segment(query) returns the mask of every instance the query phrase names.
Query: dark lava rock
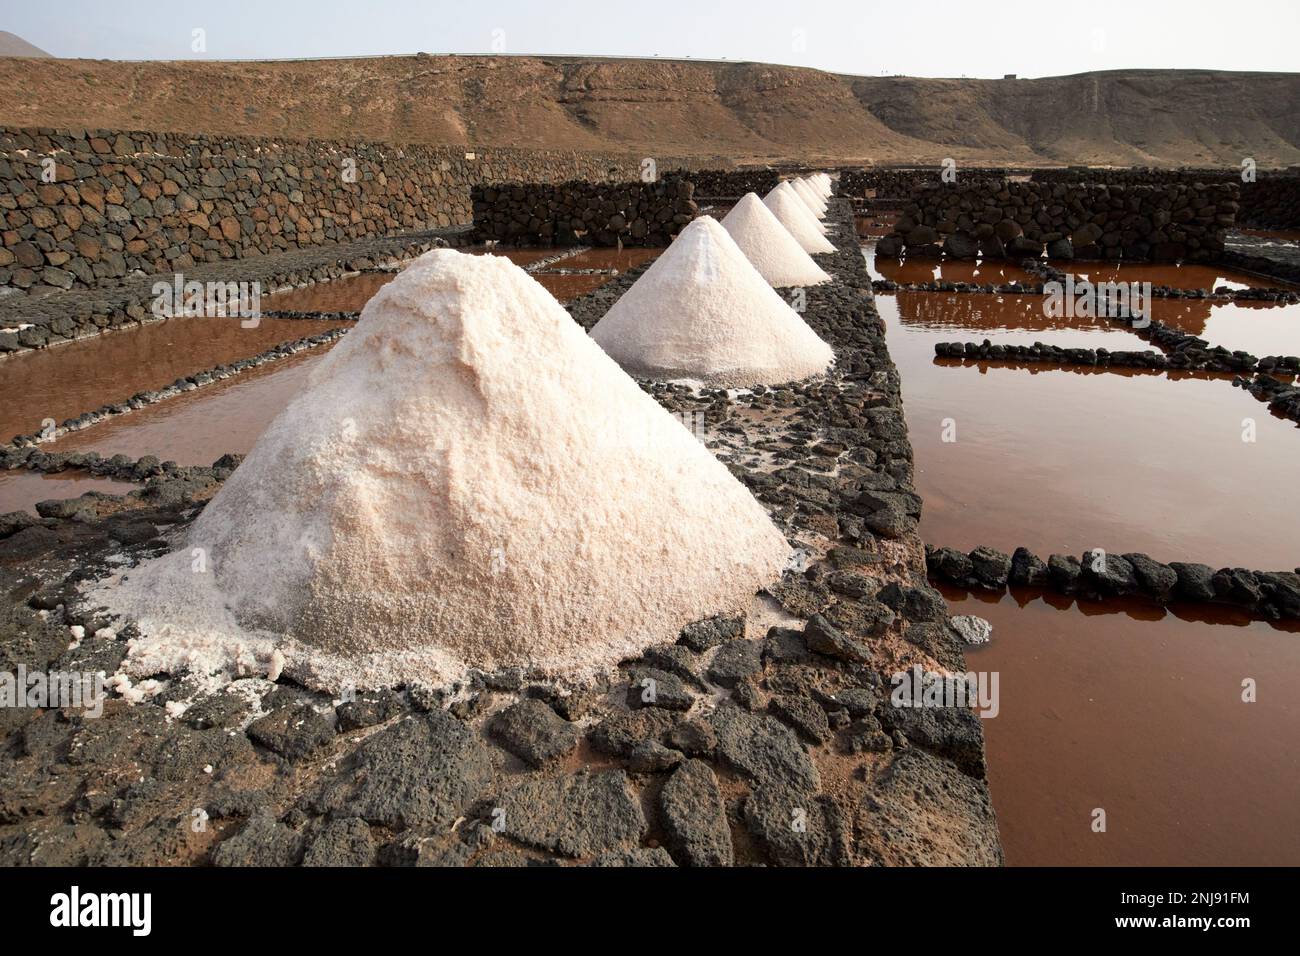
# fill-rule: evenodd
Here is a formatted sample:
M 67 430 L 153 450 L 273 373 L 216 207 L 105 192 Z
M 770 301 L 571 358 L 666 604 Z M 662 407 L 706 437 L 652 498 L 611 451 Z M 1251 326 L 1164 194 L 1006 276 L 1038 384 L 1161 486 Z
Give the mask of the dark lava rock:
M 637 667 L 629 673 L 629 684 L 626 697 L 628 706 L 633 708 L 650 707 L 659 707 L 671 710 L 685 711 L 690 709 L 696 698 L 677 675 L 658 669 Z
M 717 739 L 717 756 L 739 772 L 759 783 L 771 782 L 813 791 L 820 785 L 818 772 L 794 732 L 770 715 L 756 715 L 728 702 L 723 702 L 708 719 Z
M 1011 557 L 988 546 L 979 546 L 969 553 L 972 569 L 972 576 L 979 585 L 988 589 L 997 590 L 1007 586 L 1012 564 Z
M 639 803 L 629 791 L 626 774 L 621 769 L 595 772 L 585 771 L 566 777 L 526 779 L 505 794 L 501 801 L 503 833 L 519 842 L 570 857 L 592 856 L 638 842 L 648 829 Z
M 301 703 L 279 708 L 256 720 L 247 727 L 247 734 L 250 739 L 290 760 L 302 759 L 321 747 L 328 745 L 334 738 L 334 728 L 330 721 L 319 714 L 309 704 Z
M 1091 550 L 1084 553 L 1080 561 L 1084 581 L 1103 595 L 1126 595 L 1135 593 L 1138 589 L 1138 581 L 1132 564 L 1121 556 L 1106 553 L 1100 550 Z
M 824 743 L 830 739 L 831 734 L 825 710 L 813 701 L 810 697 L 798 694 L 776 694 L 769 703 L 769 711 L 794 729 L 808 742 L 814 745 Z
M 641 660 L 651 667 L 666 671 L 701 689 L 706 688 L 698 672 L 698 659 L 694 652 L 680 644 L 664 644 L 649 648 L 643 654 Z
M 341 733 L 372 726 L 386 721 L 406 711 L 408 707 L 398 694 L 390 690 L 359 692 L 355 699 L 343 702 L 336 709 L 338 728 Z
M 954 670 L 963 670 L 965 666 L 961 650 L 956 637 L 946 621 L 940 622 L 922 622 L 908 626 L 904 632 L 904 639 L 922 649 L 944 667 Z
M 152 524 L 146 521 L 130 521 L 115 524 L 109 529 L 108 534 L 111 539 L 123 545 L 127 546 L 145 543 L 158 537 L 158 529 Z
M 438 828 L 448 827 L 492 780 L 496 759 L 491 749 L 465 726 L 445 712 L 438 711 L 404 719 L 368 738 L 344 765 L 334 780 L 327 782 L 312 807 L 319 813 L 342 811 L 375 824 L 398 828 L 426 825 Z
M 224 867 L 255 866 L 266 867 L 281 867 L 298 865 L 303 853 L 303 837 L 268 814 L 258 814 L 250 819 L 240 831 L 217 846 L 212 856 L 213 865 Z
M 626 757 L 628 769 L 636 773 L 656 773 L 669 770 L 681 764 L 685 756 L 680 752 L 665 746 L 657 741 L 645 740 L 636 745 Z
M 59 534 L 41 525 L 33 525 L 0 540 L 0 560 L 26 561 L 35 558 L 56 548 L 60 542 Z
M 370 827 L 362 820 L 355 817 L 330 821 L 309 844 L 302 860 L 303 866 L 337 867 L 368 866 L 374 862 L 376 849 L 371 836 Z
M 849 638 L 825 619 L 822 615 L 814 615 L 805 625 L 804 638 L 810 650 L 828 657 L 853 663 L 863 663 L 871 661 L 874 656 L 867 647 Z
M 1204 564 L 1177 562 L 1172 562 L 1169 566 L 1177 576 L 1175 594 L 1182 599 L 1195 602 L 1209 602 L 1215 599 L 1215 591 L 1213 581 L 1215 571 Z
M 891 749 L 892 741 L 877 718 L 869 713 L 856 719 L 847 727 L 843 742 L 845 748 L 849 753 L 882 752 Z
M 762 669 L 762 644 L 758 640 L 736 639 L 723 644 L 718 650 L 709 665 L 707 672 L 708 679 L 719 686 L 732 688 L 747 677 L 761 673 Z
M 783 866 L 851 866 L 850 842 L 852 830 L 851 823 L 830 797 L 817 795 L 782 786 L 764 785 L 758 787 L 745 798 L 742 813 L 746 825 L 774 863 Z
M 904 587 L 896 582 L 890 582 L 878 595 L 880 601 L 912 622 L 925 621 L 942 621 L 947 619 L 947 607 L 941 593 L 928 586 L 912 588 Z
M 594 867 L 630 867 L 634 868 L 657 867 L 676 867 L 673 859 L 663 847 L 637 848 L 627 850 L 606 852 L 595 859 L 588 865 Z
M 877 589 L 875 582 L 871 579 L 861 574 L 852 571 L 836 570 L 827 575 L 826 582 L 831 591 L 852 598 L 860 599 L 874 595 Z
M 952 763 L 915 748 L 900 751 L 886 770 L 873 778 L 856 812 L 855 829 L 860 836 L 859 849 L 873 865 L 898 866 L 999 866 L 1004 863 L 995 815 L 986 784 L 959 771 Z
M 1018 547 L 1011 557 L 1011 564 L 1008 576 L 1008 584 L 1015 586 L 1044 587 L 1049 583 L 1049 572 L 1047 564 L 1025 547 Z
M 935 752 L 950 759 L 964 772 L 981 779 L 985 776 L 984 740 L 979 716 L 968 707 L 902 706 L 889 705 L 882 709 L 882 716 L 887 729 L 901 731 L 909 742 Z
M 857 600 L 842 600 L 832 605 L 824 611 L 824 617 L 831 625 L 853 635 L 878 636 L 884 634 L 897 618 L 893 610 L 879 600 L 868 598 Z
M 233 729 L 242 725 L 244 719 L 253 708 L 256 702 L 231 687 L 227 687 L 198 700 L 185 710 L 182 719 L 186 724 L 200 730 L 214 728 Z
M 667 734 L 666 744 L 689 756 L 710 756 L 716 746 L 716 737 L 711 726 L 703 721 L 694 719 L 685 719 L 676 724 Z
M 927 550 L 927 568 L 938 577 L 954 583 L 964 583 L 972 576 L 973 564 L 969 556 L 953 548 L 942 547 Z
M 774 626 L 770 628 L 762 642 L 762 658 L 765 663 L 804 663 L 811 659 L 802 631 Z
M 631 753 L 637 745 L 646 740 L 660 740 L 674 724 L 676 719 L 673 712 L 657 708 L 645 708 L 635 711 L 616 713 L 607 718 L 588 732 L 588 739 L 594 749 L 609 756 L 625 757 Z
M 1300 617 L 1300 575 L 1292 572 L 1256 572 L 1256 576 L 1269 604 L 1280 616 L 1292 618 Z
M 700 760 L 689 760 L 680 766 L 664 785 L 659 798 L 660 818 L 666 834 L 669 847 L 675 859 L 685 866 L 730 866 L 734 860 L 734 853 L 722 795 L 713 771 L 708 764 Z
M 1070 555 L 1053 554 L 1048 559 L 1048 573 L 1053 586 L 1058 590 L 1067 593 L 1076 590 L 1082 574 L 1082 568 L 1078 559 Z
M 1253 572 L 1239 568 L 1223 568 L 1214 574 L 1212 580 L 1216 600 L 1223 601 L 1247 608 L 1257 608 L 1263 599 L 1263 593 Z
M 509 751 L 536 768 L 558 761 L 576 750 L 579 740 L 579 734 L 574 726 L 561 718 L 548 706 L 539 700 L 525 699 L 506 708 L 492 719 L 488 726 L 488 734 Z
M 915 528 L 915 522 L 900 508 L 890 506 L 871 512 L 863 516 L 863 522 L 865 527 L 876 534 L 889 539 L 899 539 Z
M 1177 572 L 1171 567 L 1155 560 L 1142 553 L 1127 553 L 1122 556 L 1132 567 L 1141 591 L 1145 594 L 1163 603 L 1170 599 L 1178 582 Z
M 691 624 L 683 629 L 679 638 L 679 643 L 698 653 L 719 645 L 726 641 L 742 637 L 744 632 L 744 620 L 739 618 L 715 617 Z
M 0 514 L 0 539 L 6 538 L 24 529 L 38 525 L 40 521 L 28 512 L 22 511 L 17 511 Z

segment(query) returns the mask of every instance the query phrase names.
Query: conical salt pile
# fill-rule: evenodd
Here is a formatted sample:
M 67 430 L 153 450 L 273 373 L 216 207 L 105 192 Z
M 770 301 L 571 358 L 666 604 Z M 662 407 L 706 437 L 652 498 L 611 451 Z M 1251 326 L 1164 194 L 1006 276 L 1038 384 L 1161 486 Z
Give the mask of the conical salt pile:
M 821 219 L 826 214 L 827 206 L 806 182 L 801 179 L 795 179 L 790 182 L 795 191 L 808 207 L 815 217 Z
M 695 219 L 592 329 L 592 337 L 617 362 L 632 373 L 661 380 L 690 379 L 709 385 L 740 387 L 788 382 L 824 372 L 833 359 L 833 351 L 766 282 L 725 229 L 708 216 Z
M 135 617 L 146 637 L 135 642 L 125 668 L 135 675 L 176 668 L 278 671 L 330 690 L 418 681 L 442 686 L 474 669 L 529 667 L 571 679 L 592 676 L 655 643 L 672 640 L 692 620 L 746 606 L 759 588 L 779 577 L 790 548 L 759 503 L 697 439 L 610 360 L 541 286 L 505 258 L 437 250 L 421 257 L 369 301 L 357 326 L 314 370 L 307 387 L 280 415 L 190 529 L 184 547 L 94 591 L 92 599 Z
M 776 287 L 805 286 L 829 281 L 830 276 L 821 269 L 755 194 L 751 192 L 744 196 L 720 222 L 745 255 L 768 283 Z
M 821 220 L 820 216 L 806 192 L 801 192 L 795 185 L 795 181 L 787 180 L 780 183 L 777 188 L 788 193 L 798 201 L 796 205 L 807 214 L 803 217 L 811 223 L 820 235 L 826 235 L 828 231 L 826 226 Z
M 830 183 L 830 179 L 828 175 L 822 172 L 818 172 L 807 178 L 808 184 L 813 188 L 817 195 L 823 199 L 828 199 L 833 193 Z
M 811 254 L 833 252 L 834 248 L 819 229 L 819 224 L 809 209 L 787 183 L 783 182 L 768 193 L 763 202 L 780 222 L 794 237 L 805 251 Z

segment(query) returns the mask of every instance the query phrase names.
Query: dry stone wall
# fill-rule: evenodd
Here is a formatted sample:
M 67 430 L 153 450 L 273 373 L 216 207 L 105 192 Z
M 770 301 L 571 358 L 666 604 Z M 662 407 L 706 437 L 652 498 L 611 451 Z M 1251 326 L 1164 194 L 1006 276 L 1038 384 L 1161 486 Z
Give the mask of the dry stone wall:
M 1239 194 L 1237 184 L 1098 185 L 1022 182 L 974 182 L 922 186 L 913 192 L 893 233 L 878 242 L 877 255 L 949 256 L 960 258 L 1038 257 L 1045 252 L 1053 259 L 1098 258 L 1149 261 L 1208 261 L 1222 256 L 1226 231 L 1235 223 Z
M 471 222 L 470 186 L 488 182 L 634 179 L 638 175 L 640 157 L 496 148 L 485 150 L 335 141 L 300 141 L 116 131 L 0 128 L 0 288 L 33 292 L 118 285 L 131 275 L 183 272 L 197 265 Z M 662 169 L 673 161 L 658 159 Z
M 603 246 L 665 246 L 680 229 L 694 218 L 698 210 L 692 198 L 692 184 L 688 179 L 675 178 L 657 182 L 596 183 L 575 181 L 554 185 L 542 183 L 518 183 L 474 186 L 472 193 L 475 238 L 524 245 L 570 245 L 581 243 Z

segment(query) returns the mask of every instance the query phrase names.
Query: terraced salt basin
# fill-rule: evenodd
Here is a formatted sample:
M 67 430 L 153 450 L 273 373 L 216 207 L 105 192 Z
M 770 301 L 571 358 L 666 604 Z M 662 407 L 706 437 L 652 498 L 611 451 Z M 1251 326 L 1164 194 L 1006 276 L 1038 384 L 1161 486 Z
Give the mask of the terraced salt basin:
M 1258 357 L 1272 355 L 1300 355 L 1300 304 L 1284 304 L 1243 300 L 1229 302 L 1225 301 L 1177 299 L 1153 299 L 1152 318 L 1185 332 L 1205 339 L 1211 344 L 1234 350 L 1242 349 Z
M 153 322 L 40 350 L 17 353 L 0 360 L 0 440 L 7 441 L 15 435 L 38 433 L 45 418 L 60 422 L 104 405 L 125 401 L 138 392 L 158 389 L 184 376 L 258 354 L 281 343 L 311 336 L 348 323 L 329 321 L 261 318 L 254 327 L 245 328 L 240 319 L 189 317 Z
M 96 478 L 81 472 L 65 472 L 47 475 L 36 472 L 16 471 L 0 471 L 0 514 L 18 511 L 35 512 L 35 504 L 45 500 L 77 497 L 92 491 L 112 495 L 121 495 L 136 489 L 139 485 L 105 478 Z
M 55 452 L 94 451 L 106 456 L 122 453 L 132 458 L 151 455 L 183 465 L 209 465 L 225 453 L 246 454 L 274 418 L 305 385 L 312 367 L 326 355 L 330 346 L 322 346 L 249 371 L 225 381 L 201 388 L 66 436 L 43 447 Z
M 1146 552 L 1160 560 L 1186 560 L 1263 569 L 1290 569 L 1300 564 L 1300 516 L 1295 509 L 1295 475 L 1300 472 L 1300 427 L 1271 415 L 1268 408 L 1222 376 L 1142 373 L 936 360 L 934 343 L 960 339 L 1025 344 L 1038 340 L 1074 347 L 1149 348 L 1137 335 L 1109 324 L 1077 320 L 1058 330 L 1043 326 L 1023 299 L 1041 303 L 1041 298 L 903 293 L 876 297 L 903 383 L 906 415 L 917 461 L 917 486 L 925 502 L 921 531 L 926 542 L 967 549 L 983 543 L 1009 552 L 1021 544 L 1039 553 L 1080 553 L 1089 548 Z M 1255 442 L 1242 442 L 1244 419 L 1254 421 Z M 1036 327 L 1016 328 L 1025 315 Z
M 1040 280 L 1013 263 L 1003 260 L 944 260 L 922 258 L 876 259 L 873 245 L 864 249 L 869 271 L 873 279 L 886 279 L 899 284 L 918 284 L 938 281 L 961 282 L 984 285 L 1016 282 L 1033 283 Z
M 1162 608 L 1140 601 L 1098 603 L 1020 588 L 1011 594 L 973 594 L 944 587 L 952 613 L 983 616 L 995 626 L 990 644 L 966 651 L 969 670 L 999 673 L 1000 712 L 984 722 L 990 783 L 1009 865 L 1116 865 L 1295 864 L 1300 861 L 1300 762 L 1293 744 L 1300 732 L 1300 703 L 1290 689 L 1300 677 L 1300 626 L 1249 620 L 1238 612 L 1219 608 Z M 1022 544 L 1042 555 L 1096 548 L 1145 551 L 1158 559 L 1289 569 L 1300 565 L 1294 476 L 1300 472 L 1300 431 L 1221 376 L 1108 372 L 937 360 L 935 342 L 968 340 L 1117 349 L 1153 348 L 1135 334 L 1111 323 L 1046 318 L 1041 297 L 904 293 L 875 296 L 900 376 L 923 510 L 922 535 L 928 543 L 968 549 L 983 543 L 1009 552 Z M 1242 680 L 1259 681 L 1258 703 L 1242 702 Z M 1256 442 L 1241 442 L 1243 420 L 1255 420 Z M 1107 811 L 1106 833 L 1091 829 L 1097 808 Z M 956 442 L 943 442 L 945 418 L 956 424 Z M 1279 350 L 1225 342 L 1263 355 Z
M 1193 290 L 1198 289 L 1211 290 L 1221 287 L 1240 289 L 1253 287 L 1292 288 L 1290 284 L 1280 280 L 1259 276 L 1220 266 L 1189 263 L 1178 264 L 1077 262 L 1072 264 L 1056 263 L 1062 269 L 1093 282 L 1151 282 L 1153 286 L 1166 286 L 1172 288 Z

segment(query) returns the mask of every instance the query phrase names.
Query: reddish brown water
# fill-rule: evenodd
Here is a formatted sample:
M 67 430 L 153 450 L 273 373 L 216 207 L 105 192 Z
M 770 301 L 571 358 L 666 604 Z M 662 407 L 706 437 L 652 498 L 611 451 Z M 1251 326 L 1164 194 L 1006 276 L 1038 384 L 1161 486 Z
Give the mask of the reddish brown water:
M 276 310 L 314 312 L 359 311 L 376 292 L 395 277 L 395 273 L 363 273 L 275 293 L 263 298 L 261 307 L 268 312 Z
M 305 385 L 311 369 L 329 349 L 328 345 L 250 371 L 224 382 L 192 391 L 153 406 L 105 422 L 51 443 L 47 448 L 60 451 L 96 451 L 104 455 L 125 454 L 133 458 L 151 455 L 183 465 L 208 465 L 227 452 L 246 454 L 271 421 Z
M 609 282 L 614 276 L 597 274 L 560 275 L 542 272 L 531 274 L 533 278 L 546 288 L 560 303 L 565 304 Z
M 986 337 L 1001 344 L 1032 344 L 1037 341 L 1068 347 L 1102 347 L 1114 350 L 1145 350 L 1154 348 L 1135 333 L 1117 324 L 1099 320 L 1048 316 L 1044 309 L 1045 298 L 1037 295 L 1011 295 L 901 292 L 891 296 L 876 296 L 883 316 L 887 304 L 905 328 L 934 337 L 926 340 L 932 356 L 934 341 L 981 341 Z
M 656 258 L 663 252 L 662 248 L 625 247 L 621 251 L 615 248 L 594 248 L 567 259 L 555 263 L 553 268 L 578 269 L 614 269 L 623 272 Z
M 1285 288 L 1290 286 L 1280 280 L 1257 276 L 1221 267 L 1198 264 L 1171 264 L 1137 263 L 1108 264 L 1079 262 L 1072 265 L 1058 264 L 1063 269 L 1094 282 L 1146 282 L 1181 289 L 1201 289 L 1210 290 L 1222 286 L 1236 289 L 1254 287 Z
M 46 417 L 59 422 L 107 404 L 123 401 L 140 391 L 160 388 L 182 376 L 251 356 L 282 342 L 305 337 L 345 323 L 304 320 L 261 319 L 257 328 L 243 329 L 238 319 L 210 318 L 176 318 L 81 340 L 43 350 L 17 354 L 0 361 L 0 440 L 39 431 Z
M 1235 350 L 1245 350 L 1257 356 L 1300 354 L 1300 305 L 1251 302 L 1213 302 L 1200 300 L 1152 299 L 1152 317 L 1169 325 L 1204 338 L 1212 344 Z
M 1294 744 L 1300 736 L 1300 634 L 1217 611 L 1184 619 L 1141 602 L 1079 605 L 1062 597 L 968 595 L 944 588 L 952 613 L 981 615 L 995 626 L 991 644 L 966 652 L 969 670 L 998 672 L 1000 713 L 984 721 L 990 785 L 1008 863 L 1015 865 L 1300 865 L 1300 754 Z M 1245 704 L 1241 698 L 1244 678 L 1257 680 L 1258 702 Z M 1091 831 L 1095 808 L 1106 810 L 1106 833 Z
M 67 472 L 48 476 L 37 473 L 22 471 L 0 471 L 0 513 L 25 510 L 35 513 L 35 503 L 45 500 L 77 497 L 89 491 L 98 491 L 110 494 L 123 494 L 141 487 L 136 484 L 92 477 L 81 472 Z
M 863 247 L 872 279 L 884 278 L 901 284 L 924 283 L 934 281 L 946 281 L 982 284 L 1003 284 L 1018 281 L 1028 283 L 1038 281 L 1023 269 L 1004 261 L 994 260 L 968 261 L 964 260 L 904 259 L 876 259 L 873 246 Z
M 1295 478 L 1300 471 L 1300 429 L 1224 379 L 1156 374 L 1081 373 L 1042 366 L 1021 369 L 937 362 L 932 351 L 936 340 L 963 338 L 1131 347 L 1132 334 L 1111 327 L 1073 328 L 1065 332 L 1012 331 L 1018 312 L 970 323 L 965 334 L 907 319 L 906 313 L 925 314 L 940 306 L 913 300 L 974 297 L 910 293 L 876 298 L 887 327 L 891 354 L 901 371 L 905 410 L 916 460 L 916 482 L 925 502 L 921 530 L 926 542 L 967 549 L 983 543 L 1008 552 L 1021 544 L 1044 556 L 1053 552 L 1078 554 L 1094 546 L 1116 551 L 1144 551 L 1161 560 L 1186 560 L 1270 570 L 1300 566 Z M 1244 419 L 1254 421 L 1255 442 L 1242 442 Z M 948 422 L 955 428 L 956 441 L 943 441 Z

